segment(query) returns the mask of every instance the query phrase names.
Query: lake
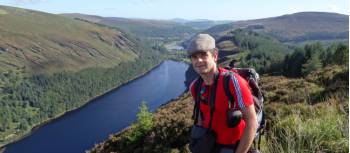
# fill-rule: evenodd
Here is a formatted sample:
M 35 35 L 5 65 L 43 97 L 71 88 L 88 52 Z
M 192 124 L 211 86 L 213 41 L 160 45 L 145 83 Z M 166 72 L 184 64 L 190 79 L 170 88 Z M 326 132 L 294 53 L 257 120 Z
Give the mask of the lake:
M 188 65 L 184 63 L 172 61 L 166 61 L 143 76 L 109 92 L 108 93 L 93 100 L 81 108 L 71 112 L 67 113 L 61 117 L 37 129 L 29 136 L 6 147 L 5 153 L 82 153 L 91 148 L 96 144 L 108 138 L 109 134 L 115 133 L 129 126 L 132 122 L 136 120 L 136 115 L 140 103 L 144 100 L 151 111 L 156 110 L 159 106 L 180 95 L 186 90 L 185 82 L 190 82 L 184 77 L 189 75 L 188 70 Z

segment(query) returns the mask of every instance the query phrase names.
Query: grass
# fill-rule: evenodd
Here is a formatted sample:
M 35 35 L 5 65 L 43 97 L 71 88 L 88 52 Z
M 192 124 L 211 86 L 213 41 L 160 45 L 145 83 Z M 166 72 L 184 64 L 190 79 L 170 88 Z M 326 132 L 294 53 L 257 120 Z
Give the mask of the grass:
M 274 102 L 290 104 L 297 103 L 311 103 L 316 99 L 319 97 L 320 93 L 322 93 L 325 89 L 324 87 L 318 84 L 312 82 L 304 81 L 306 80 L 300 78 L 298 79 L 293 79 L 280 76 L 271 76 L 267 77 L 262 77 L 260 84 L 262 85 L 262 89 L 265 91 L 266 101 L 270 102 Z
M 347 107 L 338 103 L 330 101 L 318 104 L 314 106 L 300 103 L 291 105 L 279 104 L 270 105 L 266 108 L 266 112 L 274 112 L 272 113 L 268 113 L 269 122 L 268 132 L 266 138 L 266 144 L 262 144 L 268 147 L 263 150 L 263 152 L 286 152 L 291 153 L 314 152 L 336 152 L 341 153 L 349 151 L 348 140 L 348 112 L 347 112 L 339 108 Z
M 348 69 L 345 67 L 333 66 L 327 67 L 322 70 L 313 72 L 304 79 L 300 78 L 296 79 L 281 77 L 263 77 L 261 81 L 262 87 L 265 91 L 266 99 L 268 102 L 265 106 L 265 111 L 267 115 L 268 124 L 266 130 L 265 140 L 262 149 L 263 152 L 279 153 L 283 152 L 290 153 L 323 152 L 327 153 L 329 152 L 344 153 L 349 151 L 349 142 L 348 107 L 348 87 L 342 85 L 348 83 Z M 336 85 L 335 82 L 342 82 Z

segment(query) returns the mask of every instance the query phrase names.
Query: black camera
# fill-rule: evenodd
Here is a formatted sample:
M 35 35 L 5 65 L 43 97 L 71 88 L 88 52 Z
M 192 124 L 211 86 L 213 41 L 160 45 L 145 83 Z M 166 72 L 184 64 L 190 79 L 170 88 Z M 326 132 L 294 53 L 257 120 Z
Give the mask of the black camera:
M 227 123 L 228 127 L 233 128 L 237 126 L 240 122 L 242 118 L 242 113 L 239 109 L 235 108 L 229 108 L 229 110 L 227 112 Z

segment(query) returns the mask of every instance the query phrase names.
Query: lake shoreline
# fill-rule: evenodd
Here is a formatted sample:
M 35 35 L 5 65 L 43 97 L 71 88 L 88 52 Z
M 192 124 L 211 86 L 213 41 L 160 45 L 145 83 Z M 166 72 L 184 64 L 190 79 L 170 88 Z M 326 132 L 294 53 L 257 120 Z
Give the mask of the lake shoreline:
M 90 104 L 97 99 L 110 93 L 128 84 L 133 81 L 135 81 L 141 78 L 160 66 L 162 64 L 167 61 L 172 61 L 170 60 L 164 60 L 159 63 L 145 72 L 139 75 L 132 79 L 126 81 L 126 82 L 119 85 L 115 87 L 97 95 L 88 100 L 82 105 L 78 107 L 74 108 L 71 109 L 61 113 L 52 118 L 46 120 L 34 126 L 27 132 L 21 136 L 20 136 L 13 141 L 9 143 L 5 144 L 0 144 L 0 153 L 4 152 L 6 149 L 6 147 L 19 141 L 31 135 L 37 130 L 41 127 L 42 127 L 52 122 L 60 119 L 66 115 L 70 115 L 68 114 L 73 113 L 76 111 L 78 111 L 83 108 Z
M 172 104 L 173 103 L 178 101 L 183 98 L 187 96 L 189 96 L 188 90 L 187 92 L 185 89 L 185 91 L 181 93 L 181 94 L 176 97 L 169 100 L 162 104 L 156 109 L 152 112 L 150 112 L 154 115 L 160 110 L 166 108 L 167 106 Z M 112 135 L 116 137 L 120 137 L 124 135 L 125 133 L 126 132 L 132 128 L 131 123 L 130 125 L 122 129 L 117 132 L 113 133 L 110 133 L 110 135 Z M 103 141 L 95 143 L 95 145 L 90 148 L 89 148 L 84 152 L 90 153 L 89 151 L 93 150 L 96 146 L 96 145 L 100 145 L 102 144 L 110 138 L 107 138 L 103 140 Z

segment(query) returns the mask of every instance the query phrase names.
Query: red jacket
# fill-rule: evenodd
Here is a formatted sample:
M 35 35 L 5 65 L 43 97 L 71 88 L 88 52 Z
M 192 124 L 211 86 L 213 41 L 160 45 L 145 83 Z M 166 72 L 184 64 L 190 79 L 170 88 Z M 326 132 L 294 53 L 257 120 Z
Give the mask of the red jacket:
M 215 103 L 215 110 L 213 115 L 212 124 L 212 128 L 217 134 L 217 143 L 227 145 L 231 144 L 235 144 L 239 140 L 240 140 L 243 134 L 245 126 L 245 121 L 242 119 L 240 123 L 234 128 L 229 128 L 226 123 L 226 114 L 229 108 L 228 103 L 228 98 L 225 93 L 223 85 L 223 81 L 224 77 L 223 72 L 227 72 L 228 70 L 219 67 L 219 73 Z M 253 100 L 248 83 L 241 76 L 236 73 L 234 73 L 232 80 L 229 85 L 230 90 L 234 98 L 237 107 L 243 110 L 248 106 L 253 105 Z M 212 85 L 206 86 L 203 81 L 202 85 L 201 90 L 202 99 L 207 99 L 209 100 L 201 100 L 200 105 L 200 109 L 202 120 L 201 119 L 202 126 L 209 128 L 210 113 L 209 98 L 210 90 L 212 89 Z M 195 79 L 190 86 L 190 90 L 194 100 L 196 95 L 194 84 L 196 81 Z

